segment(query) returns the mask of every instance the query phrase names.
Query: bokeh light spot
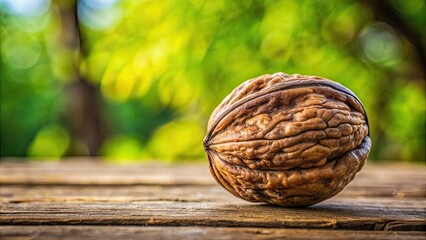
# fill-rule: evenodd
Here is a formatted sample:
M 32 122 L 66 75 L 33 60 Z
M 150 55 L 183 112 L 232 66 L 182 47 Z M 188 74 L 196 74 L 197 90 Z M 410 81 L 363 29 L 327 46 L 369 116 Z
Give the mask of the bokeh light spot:
M 12 14 L 21 16 L 26 17 L 33 17 L 42 15 L 48 11 L 50 4 L 50 0 L 1 0 L 0 2 L 0 6 L 4 5 L 7 11 L 8 11 Z
M 362 31 L 359 37 L 361 48 L 366 58 L 370 61 L 388 66 L 394 65 L 398 63 L 403 59 L 404 55 L 404 51 L 401 40 L 399 38 L 389 25 L 382 23 L 377 22 L 365 27 Z
M 40 56 L 41 52 L 41 46 L 39 42 L 36 38 L 29 35 L 19 34 L 15 34 L 6 38 L 3 43 L 1 47 L 3 57 L 3 61 L 4 61 L 12 67 L 19 69 L 26 69 L 32 67 L 38 60 Z
M 28 149 L 28 156 L 33 157 L 46 157 L 46 156 L 54 158 L 55 157 L 60 157 L 64 155 L 69 145 L 70 139 L 69 135 L 65 129 L 61 126 L 57 125 L 51 125 L 41 129 L 36 136 L 30 145 Z
M 276 59 L 281 59 L 285 58 L 289 56 L 291 52 L 292 47 L 291 49 L 288 45 L 291 35 L 288 34 L 284 32 L 270 32 L 264 39 L 262 43 L 261 50 L 263 55 L 269 58 Z
M 202 140 L 204 136 L 204 132 L 197 121 L 182 121 L 174 121 L 164 125 L 157 129 L 148 145 L 150 153 L 155 157 L 167 160 L 180 159 L 191 159 L 198 158 L 202 152 Z
M 98 4 L 93 3 L 89 0 L 89 1 L 83 0 L 85 1 L 79 1 L 78 8 L 78 16 L 81 23 L 93 30 L 109 30 L 114 28 L 118 24 L 122 17 L 122 11 L 120 7 L 114 5 L 114 1 L 105 1 L 97 0 Z
M 142 158 L 147 158 L 143 153 L 141 141 L 136 138 L 132 136 L 126 135 L 117 135 L 111 137 L 107 139 L 101 150 L 101 156 L 108 160 L 112 160 L 116 161 L 118 160 L 123 161 L 136 160 Z

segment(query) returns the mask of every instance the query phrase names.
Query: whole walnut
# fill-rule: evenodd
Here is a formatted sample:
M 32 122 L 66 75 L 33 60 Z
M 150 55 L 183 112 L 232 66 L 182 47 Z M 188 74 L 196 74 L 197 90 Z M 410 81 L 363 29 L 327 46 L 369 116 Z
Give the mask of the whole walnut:
M 364 164 L 370 152 L 371 144 L 367 115 L 361 102 L 352 91 L 338 83 L 320 77 L 276 73 L 271 75 L 265 75 L 246 81 L 234 90 L 214 111 L 208 123 L 207 135 L 203 144 L 209 160 L 211 173 L 221 185 L 237 197 L 254 202 L 265 202 L 284 206 L 299 207 L 312 205 L 336 195 L 351 181 Z

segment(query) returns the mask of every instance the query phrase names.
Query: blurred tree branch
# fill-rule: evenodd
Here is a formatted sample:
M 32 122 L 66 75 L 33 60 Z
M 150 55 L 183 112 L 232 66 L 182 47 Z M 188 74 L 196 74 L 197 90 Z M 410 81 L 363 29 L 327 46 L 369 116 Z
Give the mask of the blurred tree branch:
M 68 4 L 63 4 L 59 3 L 61 15 L 62 30 L 61 35 L 62 44 L 72 52 L 77 58 L 75 62 L 76 79 L 72 79 L 66 89 L 68 100 L 68 104 L 65 115 L 65 122 L 70 126 L 73 141 L 68 155 L 85 155 L 87 152 L 83 152 L 77 145 L 75 140 L 79 140 L 84 142 L 90 155 L 92 156 L 97 155 L 100 147 L 107 133 L 106 128 L 101 115 L 101 99 L 98 89 L 86 80 L 79 70 L 80 61 L 88 55 L 81 34 L 78 18 L 77 8 L 78 4 L 78 0 Z

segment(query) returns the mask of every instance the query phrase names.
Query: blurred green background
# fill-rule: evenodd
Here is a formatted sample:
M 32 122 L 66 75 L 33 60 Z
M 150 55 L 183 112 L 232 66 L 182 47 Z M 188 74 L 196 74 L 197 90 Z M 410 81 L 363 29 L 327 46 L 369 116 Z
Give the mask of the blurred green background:
M 182 160 L 205 159 L 201 142 L 205 134 L 207 121 L 212 111 L 231 90 L 247 79 L 267 73 L 281 72 L 317 75 L 338 81 L 353 90 L 363 102 L 369 115 L 373 145 L 370 161 L 425 161 L 425 51 L 426 33 L 425 0 L 330 0 L 326 1 L 268 0 L 261 1 L 209 0 L 165 0 L 161 1 L 101 0 L 64 1 L 58 0 L 0 0 L 1 30 L 1 157 L 33 157 L 56 159 L 67 156 L 98 156 L 115 161 L 137 161 L 145 159 Z

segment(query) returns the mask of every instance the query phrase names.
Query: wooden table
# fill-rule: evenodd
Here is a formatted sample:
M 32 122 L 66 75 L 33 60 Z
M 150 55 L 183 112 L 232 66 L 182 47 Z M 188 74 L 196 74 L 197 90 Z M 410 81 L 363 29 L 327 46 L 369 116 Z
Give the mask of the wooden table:
M 54 163 L 46 162 L 16 162 L 3 160 L 0 166 L 1 197 L 0 220 L 1 239 L 51 239 L 64 238 L 103 239 L 204 239 L 208 238 L 231 239 L 275 239 L 279 237 L 303 239 L 426 239 L 425 213 L 426 203 L 425 194 L 426 172 L 424 166 L 376 166 L 369 163 L 343 192 L 331 199 L 306 209 L 287 208 L 246 202 L 235 197 L 215 183 L 209 172 L 206 162 L 178 164 L 143 163 L 136 165 L 109 165 L 100 161 L 66 161 Z

